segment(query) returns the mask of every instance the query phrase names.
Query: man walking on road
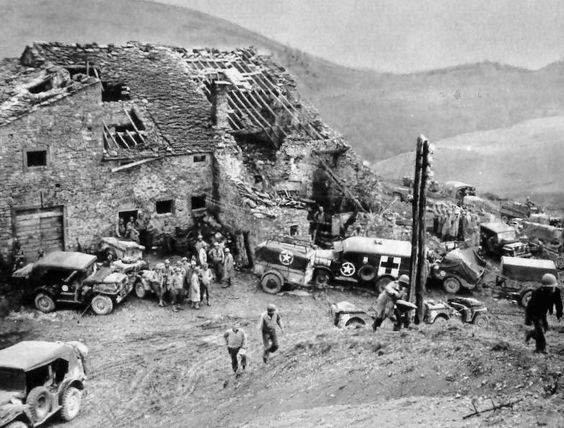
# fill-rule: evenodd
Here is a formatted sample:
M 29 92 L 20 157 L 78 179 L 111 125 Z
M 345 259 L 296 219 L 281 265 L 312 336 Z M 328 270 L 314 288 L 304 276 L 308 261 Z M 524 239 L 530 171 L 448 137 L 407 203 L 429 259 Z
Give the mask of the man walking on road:
M 541 286 L 533 291 L 526 308 L 526 314 L 525 325 L 534 325 L 534 329 L 527 332 L 526 337 L 526 344 L 531 338 L 535 339 L 536 345 L 535 353 L 546 353 L 546 341 L 544 333 L 548 330 L 547 313 L 553 314 L 553 308 L 556 307 L 556 315 L 559 321 L 562 317 L 563 313 L 563 305 L 560 291 L 557 285 L 557 281 L 555 276 L 551 274 L 544 274 L 541 280 Z
M 242 370 L 245 370 L 247 361 L 246 356 L 247 340 L 247 336 L 244 330 L 236 326 L 234 326 L 225 332 L 224 336 L 226 343 L 228 352 L 231 358 L 233 372 L 237 374 L 239 367 L 238 357 L 240 354 L 241 360 L 241 366 Z
M 279 347 L 276 327 L 278 326 L 282 334 L 284 333 L 284 328 L 279 314 L 275 305 L 273 304 L 268 304 L 266 312 L 262 313 L 259 323 L 259 328 L 262 334 L 263 344 L 264 345 L 263 362 L 267 364 L 268 360 L 269 354 L 275 352 Z

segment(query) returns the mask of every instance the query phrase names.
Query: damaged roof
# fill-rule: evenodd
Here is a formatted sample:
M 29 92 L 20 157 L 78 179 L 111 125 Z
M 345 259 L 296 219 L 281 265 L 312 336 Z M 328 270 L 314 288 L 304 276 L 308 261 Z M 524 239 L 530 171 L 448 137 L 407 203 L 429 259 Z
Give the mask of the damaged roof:
M 38 42 L 26 48 L 20 59 L 20 70 L 35 70 L 37 74 L 50 67 L 88 67 L 96 70 L 96 75 L 104 86 L 108 82 L 122 82 L 127 88 L 131 103 L 143 108 L 155 126 L 158 137 L 130 149 L 113 147 L 114 151 L 122 151 L 113 157 L 138 157 L 174 155 L 190 153 L 203 153 L 213 151 L 216 143 L 210 119 L 211 111 L 209 103 L 190 77 L 190 71 L 178 53 L 167 47 L 133 42 L 121 46 L 90 44 L 85 45 L 77 44 L 51 43 Z M 8 74 L 18 73 L 18 66 L 11 60 L 5 68 Z M 16 117 L 15 110 L 13 115 L 7 112 L 6 116 Z M 10 81 L 2 79 L 12 86 Z

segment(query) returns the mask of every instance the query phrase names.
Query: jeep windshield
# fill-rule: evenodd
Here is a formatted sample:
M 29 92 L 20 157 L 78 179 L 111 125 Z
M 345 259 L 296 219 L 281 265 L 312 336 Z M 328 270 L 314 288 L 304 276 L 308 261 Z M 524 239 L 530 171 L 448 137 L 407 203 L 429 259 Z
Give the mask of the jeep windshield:
M 26 380 L 25 373 L 20 371 L 5 369 L 0 368 L 0 390 L 10 392 L 24 392 L 26 387 Z
M 512 243 L 517 241 L 516 231 L 514 230 L 507 230 L 509 231 L 502 232 L 498 234 L 498 239 L 500 243 Z

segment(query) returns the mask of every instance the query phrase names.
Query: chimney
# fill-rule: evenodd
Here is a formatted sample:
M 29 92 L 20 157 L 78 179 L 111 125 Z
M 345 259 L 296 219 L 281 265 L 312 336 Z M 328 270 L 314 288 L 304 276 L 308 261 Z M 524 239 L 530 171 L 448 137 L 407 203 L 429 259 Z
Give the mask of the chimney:
M 220 129 L 230 128 L 228 117 L 230 110 L 228 100 L 228 90 L 229 82 L 221 81 L 217 80 L 212 86 L 212 119 L 215 126 Z

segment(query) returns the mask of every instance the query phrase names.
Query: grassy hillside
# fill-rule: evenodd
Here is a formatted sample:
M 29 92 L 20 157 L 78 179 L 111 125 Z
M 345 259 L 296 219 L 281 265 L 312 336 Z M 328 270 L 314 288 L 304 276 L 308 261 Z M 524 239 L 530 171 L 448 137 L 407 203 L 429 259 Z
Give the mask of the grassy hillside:
M 367 160 L 381 160 L 409 150 L 413 147 L 416 136 L 423 133 L 434 141 L 467 132 L 508 127 L 524 120 L 549 116 L 564 115 L 564 64 L 558 63 L 539 71 L 531 71 L 490 63 L 483 63 L 408 75 L 393 75 L 364 70 L 352 70 L 294 50 L 223 20 L 191 10 L 156 3 L 127 0 L 0 0 L 0 15 L 2 19 L 0 30 L 0 57 L 19 55 L 26 44 L 36 40 L 56 40 L 70 42 L 120 43 L 129 39 L 178 45 L 187 47 L 214 46 L 222 48 L 253 45 L 270 52 L 296 76 L 304 96 L 318 108 L 326 122 L 342 133 Z
M 564 198 L 562 194 L 562 185 L 564 178 L 564 116 L 559 116 L 527 121 L 508 128 L 464 134 L 437 142 L 434 157 L 435 176 L 439 181 L 458 180 L 468 182 L 477 186 L 479 192 L 491 192 L 512 197 L 523 197 L 527 194 L 555 208 L 564 209 Z M 391 178 L 398 178 L 404 175 L 413 175 L 414 161 L 414 152 L 409 152 L 375 164 L 376 172 Z

